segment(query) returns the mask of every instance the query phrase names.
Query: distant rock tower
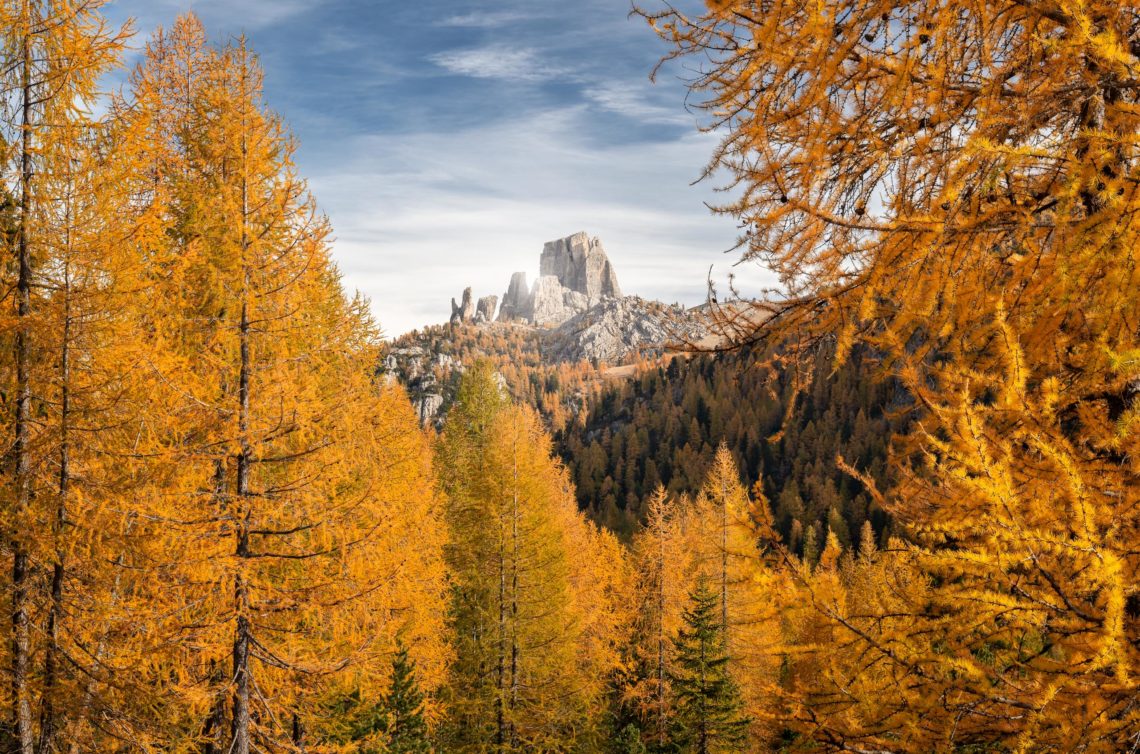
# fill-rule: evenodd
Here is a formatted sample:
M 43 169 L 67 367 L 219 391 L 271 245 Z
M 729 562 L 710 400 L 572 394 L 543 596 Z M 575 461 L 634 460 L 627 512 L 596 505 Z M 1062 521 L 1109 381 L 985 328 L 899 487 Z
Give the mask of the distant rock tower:
M 532 302 L 527 283 L 525 272 L 517 272 L 512 275 L 507 292 L 504 295 L 498 318 L 499 322 L 524 321 L 529 321 L 529 314 L 532 309 Z
M 565 238 L 545 243 L 540 260 L 540 276 L 555 276 L 564 288 L 585 294 L 588 306 L 593 306 L 605 298 L 621 298 L 621 291 L 616 274 L 598 238 L 590 238 L 584 231 Z
M 557 325 L 605 300 L 619 299 L 622 295 L 616 274 L 599 239 L 590 237 L 583 232 L 545 243 L 540 259 L 540 276 L 528 293 L 525 273 L 517 272 L 513 275 L 499 315 L 499 321 L 521 321 L 540 326 Z
M 454 298 L 451 301 L 451 307 L 452 311 L 450 321 L 453 324 L 473 321 L 475 316 L 475 305 L 472 299 L 472 289 L 469 287 L 463 291 L 461 303 L 457 304 Z

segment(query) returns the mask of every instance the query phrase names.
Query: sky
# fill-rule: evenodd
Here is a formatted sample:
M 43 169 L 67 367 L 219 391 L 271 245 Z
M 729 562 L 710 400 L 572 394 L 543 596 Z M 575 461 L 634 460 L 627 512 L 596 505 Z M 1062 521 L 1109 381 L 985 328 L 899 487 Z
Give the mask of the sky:
M 709 181 L 696 184 L 719 137 L 699 131 L 700 115 L 685 110 L 684 67 L 673 65 L 651 83 L 648 74 L 667 49 L 642 19 L 629 17 L 629 0 L 189 0 L 113 0 L 105 12 L 114 23 L 134 18 L 137 50 L 158 25 L 169 25 L 179 13 L 194 10 L 216 42 L 245 33 L 264 65 L 267 103 L 284 117 L 299 141 L 298 166 L 335 230 L 334 255 L 348 289 L 363 292 L 387 337 L 448 319 L 451 299 L 471 285 L 475 297 L 504 294 L 512 272 L 523 269 L 534 280 L 543 243 L 583 230 L 602 239 L 625 293 L 690 305 L 704 302 L 709 274 L 723 288 L 731 272 L 745 292 L 758 293 L 769 277 L 758 266 L 736 267 L 734 219 L 712 214 L 705 204 L 724 200 Z

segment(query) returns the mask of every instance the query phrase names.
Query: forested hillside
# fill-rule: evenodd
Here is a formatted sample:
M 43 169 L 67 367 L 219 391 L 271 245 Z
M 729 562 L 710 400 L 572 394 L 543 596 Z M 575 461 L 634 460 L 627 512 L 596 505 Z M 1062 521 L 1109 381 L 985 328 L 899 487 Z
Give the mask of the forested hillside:
M 777 529 L 794 551 L 801 551 L 807 531 L 818 544 L 829 529 L 848 547 L 868 520 L 879 537 L 889 534 L 888 514 L 873 501 L 864 484 L 839 468 L 838 457 L 865 473 L 881 487 L 886 487 L 889 437 L 906 424 L 906 403 L 895 385 L 875 379 L 876 364 L 857 355 L 831 373 L 835 349 L 821 345 L 813 366 L 818 376 L 803 391 L 795 394 L 787 374 L 770 381 L 768 372 L 757 368 L 754 350 L 672 359 L 667 365 L 645 366 L 628 380 L 612 381 L 590 397 L 586 412 L 557 435 L 559 451 L 570 470 L 581 505 L 606 526 L 627 536 L 645 522 L 647 500 L 660 483 L 672 494 L 696 494 L 717 447 L 724 442 L 747 480 L 759 480 L 759 490 L 773 507 Z

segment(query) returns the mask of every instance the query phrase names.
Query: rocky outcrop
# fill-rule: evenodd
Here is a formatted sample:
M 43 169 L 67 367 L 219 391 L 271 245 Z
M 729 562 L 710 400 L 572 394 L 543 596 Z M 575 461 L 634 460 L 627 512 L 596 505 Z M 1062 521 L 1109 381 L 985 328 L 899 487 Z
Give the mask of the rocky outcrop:
M 541 327 L 558 325 L 585 310 L 588 306 L 586 296 L 582 293 L 565 288 L 556 276 L 543 276 L 538 279 L 532 292 L 532 309 L 527 319 L 534 325 Z
M 608 299 L 567 320 L 547 336 L 543 345 L 544 360 L 551 362 L 573 362 L 581 360 L 617 364 L 637 354 L 656 355 L 670 347 L 698 341 L 707 333 L 707 325 L 698 314 L 678 306 L 671 306 L 633 296 L 618 299 Z
M 621 298 L 621 293 L 616 274 L 598 238 L 590 238 L 585 232 L 579 232 L 568 237 L 545 243 L 540 260 L 540 276 L 555 276 L 564 288 L 585 295 L 588 306 L 593 306 L 604 299 Z
M 501 308 L 498 317 L 499 322 L 508 322 L 522 320 L 528 320 L 533 307 L 532 300 L 527 284 L 526 272 L 515 272 L 511 278 L 508 289 L 504 296 Z
M 421 396 L 416 403 L 416 409 L 419 420 L 423 426 L 427 426 L 436 419 L 439 415 L 444 402 L 443 396 L 435 393 L 429 393 Z
M 474 304 L 470 288 L 465 289 L 460 304 L 452 298 L 450 323 L 454 325 L 465 323 L 488 324 L 494 322 L 521 322 L 543 327 L 556 326 L 600 303 L 622 298 L 616 274 L 599 239 L 580 233 L 545 243 L 540 258 L 540 277 L 528 291 L 526 272 L 513 273 L 496 319 L 495 310 L 499 298 L 487 295 Z
M 555 326 L 601 302 L 622 297 L 616 274 L 599 240 L 582 232 L 544 244 L 540 258 L 540 276 L 531 289 L 527 290 L 525 271 L 513 274 L 498 317 L 499 322 L 524 322 L 543 327 Z
M 454 298 L 451 301 L 451 311 L 450 323 L 455 324 L 473 321 L 475 316 L 475 305 L 472 298 L 472 289 L 469 287 L 463 291 L 461 304 L 457 304 Z
M 479 298 L 474 319 L 475 323 L 486 323 L 493 322 L 498 304 L 498 296 L 494 295 Z

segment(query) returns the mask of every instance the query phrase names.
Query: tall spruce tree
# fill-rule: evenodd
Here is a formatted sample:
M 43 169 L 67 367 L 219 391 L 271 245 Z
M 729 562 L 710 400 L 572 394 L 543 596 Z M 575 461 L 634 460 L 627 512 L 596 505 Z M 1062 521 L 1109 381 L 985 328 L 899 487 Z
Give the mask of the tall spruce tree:
M 724 630 L 721 622 L 719 594 L 702 578 L 690 595 L 691 605 L 684 613 L 684 625 L 674 640 L 675 660 L 670 674 L 674 699 L 674 714 L 671 739 L 676 751 L 703 754 L 741 751 L 746 741 L 749 721 L 741 712 L 742 702 L 738 687 L 728 672 L 729 658 L 725 646 Z
M 424 716 L 424 697 L 416 677 L 415 662 L 410 658 L 406 648 L 400 643 L 393 658 L 391 684 L 385 699 L 386 714 L 387 754 L 426 754 L 432 751 L 428 730 Z

